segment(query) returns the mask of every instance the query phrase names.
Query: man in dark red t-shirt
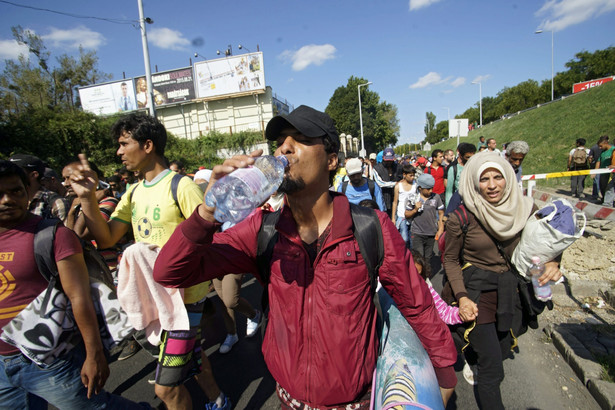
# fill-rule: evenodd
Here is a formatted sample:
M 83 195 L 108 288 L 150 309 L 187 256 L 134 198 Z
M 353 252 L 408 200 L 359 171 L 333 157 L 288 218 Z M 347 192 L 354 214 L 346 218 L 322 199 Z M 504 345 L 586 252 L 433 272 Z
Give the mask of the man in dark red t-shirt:
M 53 246 L 55 259 L 63 291 L 70 300 L 75 319 L 84 343 L 74 348 L 47 366 L 38 366 L 23 355 L 17 347 L 0 341 L 0 401 L 2 408 L 42 408 L 47 402 L 58 408 L 141 408 L 141 406 L 101 390 L 109 375 L 109 368 L 104 354 L 93 303 L 90 294 L 89 279 L 79 240 L 72 231 L 60 224 L 57 229 Z M 17 165 L 8 161 L 0 161 L 0 275 L 3 285 L 0 289 L 0 329 L 6 325 L 42 293 L 46 290 L 48 283 L 39 271 L 35 262 L 33 241 L 38 225 L 42 218 L 29 212 L 27 187 L 29 183 L 26 173 Z
M 433 176 L 435 180 L 435 184 L 433 188 L 433 193 L 439 194 L 443 202 L 445 201 L 444 195 L 445 191 L 444 178 L 444 168 L 442 164 L 444 157 L 442 149 L 435 149 L 432 153 L 432 162 L 430 166 L 425 168 L 424 172 Z

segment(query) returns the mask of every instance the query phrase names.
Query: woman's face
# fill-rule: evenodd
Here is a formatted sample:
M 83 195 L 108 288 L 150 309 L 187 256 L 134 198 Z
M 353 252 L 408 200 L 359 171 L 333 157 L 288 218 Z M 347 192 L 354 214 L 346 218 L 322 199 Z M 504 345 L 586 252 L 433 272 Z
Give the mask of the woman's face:
M 506 180 L 499 170 L 492 168 L 487 168 L 481 175 L 479 181 L 479 190 L 482 197 L 488 202 L 492 204 L 496 204 L 499 203 L 503 196 L 506 185 Z

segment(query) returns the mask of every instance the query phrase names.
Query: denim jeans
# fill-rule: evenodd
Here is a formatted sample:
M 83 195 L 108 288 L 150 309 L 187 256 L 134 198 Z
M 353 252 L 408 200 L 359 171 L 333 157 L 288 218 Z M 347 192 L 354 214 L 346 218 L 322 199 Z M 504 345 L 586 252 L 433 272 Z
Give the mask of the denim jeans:
M 25 409 L 48 409 L 47 402 L 60 409 L 74 409 L 78 410 L 91 409 L 148 409 L 152 408 L 146 403 L 138 404 L 116 395 L 103 391 L 88 400 L 87 391 L 82 382 L 80 372 L 85 356 L 84 346 L 80 345 L 61 358 L 45 368 L 39 367 L 21 354 L 6 356 L 0 356 L 0 409 L 4 410 Z
M 400 233 L 408 249 L 412 248 L 411 247 L 410 234 L 409 230 L 410 230 L 409 222 L 406 218 L 400 217 L 398 215 L 395 225 Z

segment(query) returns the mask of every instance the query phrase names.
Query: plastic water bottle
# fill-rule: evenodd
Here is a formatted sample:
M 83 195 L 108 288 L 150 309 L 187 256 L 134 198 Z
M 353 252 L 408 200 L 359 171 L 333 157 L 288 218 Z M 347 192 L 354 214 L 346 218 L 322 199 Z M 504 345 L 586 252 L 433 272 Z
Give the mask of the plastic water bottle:
M 285 156 L 263 156 L 256 158 L 254 166 L 238 169 L 218 180 L 207 194 L 205 200 L 208 206 L 216 207 L 214 217 L 221 222 L 229 222 L 237 223 L 245 218 L 257 207 L 266 201 L 278 188 L 282 182 L 285 170 L 289 162 Z
M 535 256 L 531 258 L 531 264 L 528 269 L 528 274 L 532 281 L 535 297 L 539 300 L 545 302 L 552 299 L 552 292 L 551 287 L 549 283 L 541 286 L 538 280 L 540 276 L 544 273 L 545 269 L 545 265 L 541 262 L 539 257 Z

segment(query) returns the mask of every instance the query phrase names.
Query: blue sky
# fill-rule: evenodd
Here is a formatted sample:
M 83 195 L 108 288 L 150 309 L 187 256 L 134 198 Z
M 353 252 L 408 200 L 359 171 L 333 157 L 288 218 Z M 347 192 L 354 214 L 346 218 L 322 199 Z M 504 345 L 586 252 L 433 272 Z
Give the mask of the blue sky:
M 582 50 L 593 51 L 615 45 L 615 0 L 527 0 L 511 1 L 489 0 L 267 0 L 205 1 L 201 0 L 161 1 L 143 0 L 145 16 L 154 19 L 154 24 L 147 26 L 152 71 L 162 71 L 187 66 L 195 51 L 209 59 L 217 58 L 216 50 L 232 45 L 234 55 L 240 54 L 239 44 L 254 52 L 258 46 L 264 54 L 266 83 L 280 96 L 296 106 L 306 104 L 323 111 L 335 89 L 345 84 L 352 74 L 373 82 L 370 89 L 379 93 L 381 99 L 397 106 L 401 129 L 400 143 L 422 141 L 425 112 L 432 111 L 439 121 L 447 119 L 447 106 L 452 117 L 478 102 L 480 88 L 471 81 L 482 81 L 482 96 L 494 96 L 503 88 L 530 79 L 541 81 L 551 77 L 551 33 L 533 34 L 537 29 L 554 30 L 554 72 L 565 70 L 564 64 Z M 0 0 L 0 69 L 4 69 L 4 60 L 17 57 L 21 50 L 11 37 L 11 26 L 21 25 L 42 37 L 52 56 L 77 54 L 79 45 L 97 52 L 100 70 L 113 75 L 114 79 L 139 76 L 145 73 L 138 21 L 138 1 L 114 0 L 99 1 L 67 0 L 56 2 L 40 0 Z M 15 6 L 9 3 L 49 9 L 81 16 L 91 16 L 128 22 L 119 24 L 103 20 L 80 18 Z

